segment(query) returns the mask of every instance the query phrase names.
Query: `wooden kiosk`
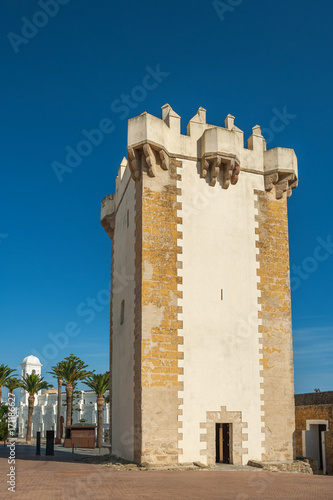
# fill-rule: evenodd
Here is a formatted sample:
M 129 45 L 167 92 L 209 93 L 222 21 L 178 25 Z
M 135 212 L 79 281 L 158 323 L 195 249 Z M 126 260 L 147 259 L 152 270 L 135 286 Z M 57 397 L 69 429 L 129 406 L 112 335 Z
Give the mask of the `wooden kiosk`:
M 95 448 L 95 433 L 96 425 L 79 423 L 77 424 L 66 427 L 65 431 L 65 435 L 64 446 L 68 448 L 72 447 L 83 448 Z

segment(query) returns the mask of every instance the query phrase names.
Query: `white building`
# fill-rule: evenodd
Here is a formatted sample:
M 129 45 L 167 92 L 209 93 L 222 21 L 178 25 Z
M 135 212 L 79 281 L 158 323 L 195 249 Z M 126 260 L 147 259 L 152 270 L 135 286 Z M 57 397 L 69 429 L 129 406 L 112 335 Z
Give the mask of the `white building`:
M 37 431 L 41 431 L 41 437 L 46 437 L 46 430 L 54 430 L 56 433 L 57 413 L 57 401 L 58 389 L 52 388 L 39 393 L 36 397 L 33 415 L 32 436 L 36 436 Z M 79 391 L 79 396 L 74 399 L 73 424 L 78 423 L 80 419 L 85 419 L 87 423 L 97 424 L 97 409 L 96 396 L 95 392 L 91 390 Z M 28 397 L 26 392 L 22 390 L 20 396 L 20 402 L 18 418 L 18 427 L 19 437 L 25 437 L 26 433 L 28 414 Z M 41 375 L 41 364 L 38 358 L 32 355 L 26 357 L 21 364 L 21 375 L 30 374 L 35 370 L 35 373 Z M 62 434 L 64 438 L 66 415 L 66 393 L 62 392 L 61 396 L 62 402 L 61 414 L 62 430 Z M 109 403 L 105 403 L 103 410 L 103 437 L 105 428 L 109 432 Z
M 140 462 L 171 464 L 198 461 L 210 464 L 219 461 L 244 465 L 250 460 L 281 460 L 293 458 L 293 435 L 295 427 L 288 235 L 287 199 L 297 184 L 297 159 L 293 150 L 282 148 L 267 149 L 259 126 L 255 126 L 245 148 L 243 131 L 236 126 L 232 115 L 227 116 L 224 127 L 207 124 L 205 110 L 201 107 L 187 125 L 187 135 L 181 134 L 180 117 L 168 104 L 162 107 L 162 119 L 146 113 L 129 120 L 127 156 L 121 163 L 116 182 L 116 191 L 102 200 L 101 223 L 112 240 L 111 275 L 111 404 L 112 451 L 123 457 Z

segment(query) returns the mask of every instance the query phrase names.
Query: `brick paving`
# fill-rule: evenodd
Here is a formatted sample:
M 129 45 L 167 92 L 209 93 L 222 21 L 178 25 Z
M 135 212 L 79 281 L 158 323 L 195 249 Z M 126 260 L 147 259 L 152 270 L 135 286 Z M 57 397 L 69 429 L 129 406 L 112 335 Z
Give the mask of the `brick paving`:
M 0 457 L 0 499 L 4 500 L 16 497 L 20 500 L 40 500 L 49 499 L 68 500 L 72 499 L 149 500 L 216 500 L 250 500 L 254 499 L 271 500 L 277 499 L 282 500 L 294 499 L 301 500 L 333 500 L 333 476 L 315 476 L 300 474 L 272 473 L 263 471 L 257 472 L 232 471 L 228 472 L 218 471 L 149 471 L 145 472 L 119 471 L 104 466 L 74 462 L 70 455 L 66 455 L 65 462 L 63 457 L 41 457 L 26 454 L 23 458 L 16 460 L 16 493 L 7 492 L 6 477 L 8 470 L 7 457 Z

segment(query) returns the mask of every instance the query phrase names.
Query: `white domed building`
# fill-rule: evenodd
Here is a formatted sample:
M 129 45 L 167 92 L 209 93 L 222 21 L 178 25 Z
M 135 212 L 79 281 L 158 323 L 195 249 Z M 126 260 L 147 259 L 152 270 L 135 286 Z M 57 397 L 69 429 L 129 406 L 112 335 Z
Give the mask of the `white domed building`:
M 36 395 L 33 415 L 32 432 L 34 438 L 39 430 L 42 438 L 46 436 L 46 430 L 54 430 L 56 433 L 57 417 L 57 399 L 58 391 L 55 387 L 40 392 Z M 80 419 L 85 419 L 87 423 L 97 424 L 97 405 L 95 392 L 91 390 L 79 391 L 78 397 L 74 398 L 73 424 L 78 423 Z M 28 394 L 22 389 L 20 395 L 20 403 L 18 417 L 18 433 L 19 437 L 25 437 L 28 417 Z M 42 375 L 41 369 L 42 365 L 37 357 L 32 355 L 25 357 L 21 365 L 21 375 L 22 379 L 26 374 L 36 373 Z M 103 410 L 103 440 L 107 440 L 107 436 L 109 428 L 109 403 L 105 403 Z M 61 413 L 61 434 L 63 437 L 65 432 L 66 410 L 66 393 L 65 388 L 61 395 L 62 404 Z

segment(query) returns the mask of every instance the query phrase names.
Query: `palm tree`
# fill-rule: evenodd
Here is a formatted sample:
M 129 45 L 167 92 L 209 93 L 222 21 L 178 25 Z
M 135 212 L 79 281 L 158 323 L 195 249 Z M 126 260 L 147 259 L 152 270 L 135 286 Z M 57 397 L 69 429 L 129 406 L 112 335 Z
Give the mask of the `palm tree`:
M 49 388 L 49 384 L 45 381 L 43 379 L 40 375 L 33 373 L 32 374 L 28 374 L 21 380 L 20 385 L 29 395 L 28 400 L 28 421 L 26 439 L 26 443 L 29 444 L 31 443 L 32 417 L 33 417 L 34 403 L 35 396 L 40 390 Z
M 5 384 L 5 386 L 8 390 L 8 408 L 12 408 L 13 411 L 13 406 L 11 406 L 15 404 L 14 397 L 14 390 L 20 387 L 21 387 L 21 380 L 15 377 L 11 377 L 9 378 L 8 378 Z M 15 427 L 13 421 L 14 420 L 9 419 L 10 421 L 9 427 L 11 428 L 9 432 L 10 435 L 13 436 L 15 431 Z
M 97 447 L 100 448 L 102 447 L 102 438 L 103 416 L 104 394 L 109 388 L 109 372 L 105 372 L 104 374 L 94 374 L 85 380 L 85 384 L 92 389 L 95 393 L 97 397 L 97 413 L 98 417 L 97 422 L 98 422 L 97 429 Z
M 51 367 L 51 371 L 47 373 L 49 373 L 54 376 L 57 380 L 58 384 L 57 407 L 57 421 L 56 438 L 59 443 L 60 441 L 62 436 L 61 435 L 61 400 L 61 393 L 63 381 L 63 375 L 62 373 L 64 361 L 60 361 L 56 365 Z
M 6 383 L 6 381 L 11 377 L 9 376 L 17 370 L 14 369 L 10 369 L 7 365 L 1 364 L 0 367 L 0 405 L 2 401 L 2 388 Z
M 14 377 L 11 377 L 7 379 L 4 385 L 8 390 L 8 401 L 9 403 L 9 399 L 13 399 L 13 391 L 18 388 L 21 387 L 21 382 L 18 378 Z
M 72 421 L 73 390 L 73 385 L 75 385 L 79 380 L 83 380 L 92 375 L 92 372 L 85 369 L 89 367 L 81 359 L 71 354 L 70 356 L 66 357 L 62 363 L 62 375 L 66 382 L 66 427 L 70 426 Z

